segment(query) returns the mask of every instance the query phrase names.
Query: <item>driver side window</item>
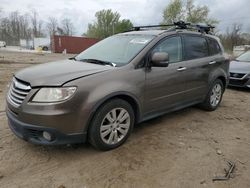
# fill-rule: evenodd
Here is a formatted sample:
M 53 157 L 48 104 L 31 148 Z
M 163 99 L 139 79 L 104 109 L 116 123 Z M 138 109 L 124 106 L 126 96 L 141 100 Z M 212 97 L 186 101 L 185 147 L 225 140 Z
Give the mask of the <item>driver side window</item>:
M 176 36 L 174 37 L 173 37 L 165 39 L 158 44 L 153 50 L 153 54 L 155 52 L 164 52 L 168 53 L 169 57 L 169 63 L 174 63 L 178 62 L 182 60 L 182 46 L 181 37 Z

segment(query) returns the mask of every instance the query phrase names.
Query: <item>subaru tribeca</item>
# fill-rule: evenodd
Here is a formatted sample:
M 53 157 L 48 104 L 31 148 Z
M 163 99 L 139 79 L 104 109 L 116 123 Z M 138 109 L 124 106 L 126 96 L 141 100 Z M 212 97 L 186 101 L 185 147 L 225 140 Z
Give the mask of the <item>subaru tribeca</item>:
M 21 70 L 14 75 L 7 97 L 7 113 L 10 129 L 19 137 L 34 144 L 52 145 L 89 142 L 98 149 L 109 150 L 117 147 L 124 143 L 132 131 L 134 124 L 156 117 L 163 114 L 190 106 L 200 104 L 205 110 L 214 111 L 219 105 L 228 82 L 229 74 L 229 60 L 225 57 L 223 48 L 218 38 L 210 34 L 207 30 L 192 31 L 175 24 L 175 29 L 163 30 L 149 30 L 138 28 L 132 31 L 115 35 L 101 41 L 71 59 L 38 65 Z

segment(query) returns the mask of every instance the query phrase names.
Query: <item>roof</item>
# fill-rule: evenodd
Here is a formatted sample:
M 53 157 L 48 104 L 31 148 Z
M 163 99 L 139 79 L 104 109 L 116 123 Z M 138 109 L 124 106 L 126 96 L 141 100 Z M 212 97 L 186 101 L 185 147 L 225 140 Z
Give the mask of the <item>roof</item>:
M 184 29 L 183 31 L 182 29 L 180 30 L 171 31 L 165 30 L 146 30 L 134 31 L 130 31 L 123 33 L 117 34 L 120 35 L 148 35 L 155 36 L 160 35 L 164 33 L 170 33 L 168 34 L 179 33 L 193 34 L 198 35 L 205 35 L 207 36 L 215 39 L 218 40 L 218 37 L 215 36 L 210 34 L 201 33 L 197 31 L 192 31 Z
M 165 30 L 142 30 L 138 31 L 130 31 L 123 33 L 120 34 L 123 35 L 134 35 L 132 34 L 137 35 L 155 35 L 153 36 L 159 35 L 167 31 Z

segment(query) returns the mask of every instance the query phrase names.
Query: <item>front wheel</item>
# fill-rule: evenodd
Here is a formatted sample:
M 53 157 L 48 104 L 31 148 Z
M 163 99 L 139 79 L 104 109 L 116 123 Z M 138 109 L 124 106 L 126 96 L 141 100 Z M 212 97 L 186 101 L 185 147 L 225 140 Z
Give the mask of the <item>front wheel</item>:
M 224 91 L 224 86 L 221 80 L 218 79 L 214 81 L 214 82 L 210 88 L 205 100 L 201 105 L 202 108 L 209 111 L 213 111 L 217 109 L 221 102 Z
M 108 150 L 113 149 L 118 147 L 124 143 L 128 137 L 133 127 L 134 123 L 134 113 L 133 109 L 129 103 L 123 100 L 119 99 L 113 99 L 102 105 L 97 111 L 92 120 L 89 130 L 89 142 L 96 148 L 102 150 Z

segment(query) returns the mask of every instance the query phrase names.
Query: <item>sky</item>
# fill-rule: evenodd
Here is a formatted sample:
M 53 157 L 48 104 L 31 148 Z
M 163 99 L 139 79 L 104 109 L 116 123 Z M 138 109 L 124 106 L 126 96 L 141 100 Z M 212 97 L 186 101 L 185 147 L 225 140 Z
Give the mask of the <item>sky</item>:
M 86 32 L 88 24 L 94 22 L 95 18 L 95 12 L 104 9 L 111 9 L 120 13 L 122 19 L 130 19 L 134 25 L 148 25 L 157 24 L 162 21 L 162 16 L 163 10 L 171 0 L 38 0 L 0 0 L 0 6 L 4 11 L 6 13 L 17 10 L 21 13 L 29 12 L 34 8 L 38 13 L 40 18 L 44 20 L 51 16 L 56 17 L 59 21 L 67 17 L 73 21 L 76 32 L 75 35 L 80 35 Z M 210 10 L 209 16 L 220 21 L 218 28 L 219 30 L 224 31 L 234 23 L 240 23 L 244 25 L 244 30 L 249 31 L 250 33 L 250 15 L 249 17 L 250 0 L 194 0 L 196 5 L 207 5 Z

